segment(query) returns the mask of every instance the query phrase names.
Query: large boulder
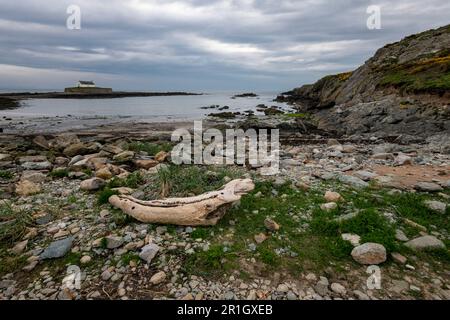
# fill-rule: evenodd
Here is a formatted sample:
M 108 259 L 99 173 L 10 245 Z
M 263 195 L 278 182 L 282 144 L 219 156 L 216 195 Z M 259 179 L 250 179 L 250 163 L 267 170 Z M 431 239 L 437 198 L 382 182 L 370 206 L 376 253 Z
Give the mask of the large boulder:
M 356 247 L 352 250 L 351 254 L 354 260 L 360 264 L 369 265 L 376 265 L 385 262 L 387 258 L 387 255 L 385 247 L 383 245 L 375 243 L 364 243 L 364 244 Z

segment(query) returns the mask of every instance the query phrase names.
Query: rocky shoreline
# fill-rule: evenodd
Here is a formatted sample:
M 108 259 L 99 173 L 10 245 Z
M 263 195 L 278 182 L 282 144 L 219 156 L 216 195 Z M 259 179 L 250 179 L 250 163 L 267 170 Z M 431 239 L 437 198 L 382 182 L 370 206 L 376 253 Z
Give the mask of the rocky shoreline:
M 0 299 L 227 299 L 274 299 L 303 300 L 316 299 L 450 299 L 449 264 L 450 229 L 448 223 L 450 196 L 450 155 L 442 152 L 440 144 L 386 141 L 375 136 L 362 141 L 346 137 L 334 139 L 329 136 L 288 130 L 282 134 L 281 173 L 274 177 L 261 176 L 259 167 L 237 166 L 174 166 L 170 161 L 170 134 L 177 123 L 162 123 L 157 125 L 123 126 L 112 125 L 96 129 L 54 134 L 0 135 L 1 242 Z M 138 199 L 149 200 L 169 196 L 190 196 L 217 189 L 235 178 L 252 178 L 257 188 L 231 208 L 216 227 L 185 227 L 140 223 L 108 204 L 108 196 L 115 194 L 129 194 Z M 382 276 L 381 290 L 367 288 L 367 265 L 379 265 Z M 70 268 L 81 271 L 81 287 L 68 289 L 63 280 Z M 258 120 L 259 127 L 277 126 L 281 122 L 278 114 Z M 229 120 L 209 122 L 208 126 L 222 128 Z M 255 119 L 247 126 L 255 126 Z

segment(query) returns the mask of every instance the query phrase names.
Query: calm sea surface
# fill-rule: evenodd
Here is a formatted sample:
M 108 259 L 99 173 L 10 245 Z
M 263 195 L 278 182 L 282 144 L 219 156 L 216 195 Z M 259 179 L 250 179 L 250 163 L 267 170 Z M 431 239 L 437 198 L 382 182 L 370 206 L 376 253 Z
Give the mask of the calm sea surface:
M 213 93 L 196 96 L 141 97 L 106 99 L 33 99 L 22 101 L 20 108 L 13 110 L 1 110 L 0 114 L 13 117 L 35 118 L 36 117 L 63 117 L 67 116 L 80 117 L 128 117 L 159 121 L 164 119 L 185 120 L 199 119 L 210 113 L 216 113 L 218 109 L 211 109 L 205 110 L 200 108 L 213 105 L 228 106 L 230 112 L 250 110 L 256 111 L 256 106 L 260 104 L 264 104 L 268 106 L 278 106 L 284 108 L 288 108 L 285 104 L 272 102 L 278 93 L 274 92 L 272 93 L 259 93 L 259 96 L 254 98 L 240 98 L 232 99 L 233 93 Z

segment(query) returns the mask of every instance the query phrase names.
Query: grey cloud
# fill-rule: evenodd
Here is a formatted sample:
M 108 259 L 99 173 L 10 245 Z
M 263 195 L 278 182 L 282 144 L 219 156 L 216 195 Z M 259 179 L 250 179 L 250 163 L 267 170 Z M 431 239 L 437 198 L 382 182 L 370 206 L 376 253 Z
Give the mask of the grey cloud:
M 46 1 L 28 0 L 0 1 L 0 88 L 58 88 L 71 84 L 81 77 L 96 78 L 104 84 L 120 89 L 165 90 L 193 90 L 200 91 L 217 89 L 254 90 L 282 90 L 313 81 L 326 74 L 347 71 L 359 66 L 380 47 L 410 34 L 447 24 L 450 4 L 447 0 L 429 0 L 426 6 L 419 0 L 386 1 L 345 0 L 337 1 L 313 0 L 177 0 L 100 0 L 50 0 Z M 66 30 L 66 7 L 73 3 L 80 5 L 82 16 L 82 30 Z M 369 31 L 366 27 L 367 5 L 378 4 L 382 9 L 382 30 Z

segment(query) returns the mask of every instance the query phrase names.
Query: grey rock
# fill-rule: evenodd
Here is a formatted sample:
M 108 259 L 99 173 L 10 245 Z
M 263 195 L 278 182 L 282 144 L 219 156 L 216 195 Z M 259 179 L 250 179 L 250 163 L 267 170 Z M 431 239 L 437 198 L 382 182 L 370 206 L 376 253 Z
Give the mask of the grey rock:
M 437 212 L 441 213 L 445 213 L 447 207 L 446 203 L 445 203 L 438 201 L 429 200 L 424 202 L 425 206 L 431 210 Z
M 370 185 L 368 183 L 357 177 L 345 175 L 339 175 L 338 180 L 343 183 L 351 186 L 358 189 L 366 188 Z
M 446 247 L 444 243 L 440 240 L 433 236 L 427 235 L 428 236 L 424 236 L 417 238 L 416 238 L 405 243 L 406 246 L 413 250 L 417 250 L 438 249 L 445 249 Z
M 39 171 L 24 171 L 22 174 L 21 179 L 30 181 L 34 183 L 39 183 L 43 182 L 47 180 L 47 176 L 43 173 Z
M 114 249 L 120 247 L 124 243 L 124 239 L 122 237 L 114 236 L 107 236 L 106 239 L 106 245 L 108 249 Z
M 46 161 L 42 162 L 26 162 L 20 165 L 26 170 L 49 170 L 52 168 L 52 164 L 50 162 Z
M 358 290 L 354 290 L 353 293 L 357 298 L 359 300 L 370 300 L 369 296 L 366 294 Z
M 419 191 L 430 192 L 438 192 L 443 191 L 443 188 L 439 185 L 435 183 L 429 182 L 419 182 L 415 185 L 415 189 Z
M 320 277 L 320 279 L 315 286 L 314 289 L 319 295 L 323 296 L 327 295 L 329 291 L 328 289 L 329 283 L 328 279 L 324 277 Z
M 154 257 L 155 257 L 159 250 L 160 249 L 158 245 L 152 243 L 142 247 L 141 251 L 139 255 L 140 258 L 150 264 Z
M 366 243 L 354 248 L 351 253 L 352 256 L 355 261 L 361 264 L 368 265 L 376 265 L 385 262 L 387 258 L 386 253 L 386 249 L 381 244 L 373 243 Z
M 40 256 L 40 259 L 47 259 L 58 258 L 62 257 L 71 249 L 74 238 L 73 237 L 70 237 L 63 239 L 52 242 L 43 252 Z
M 373 179 L 378 176 L 377 174 L 372 172 L 361 170 L 359 171 L 354 172 L 354 176 L 364 181 L 369 181 Z
M 103 272 L 101 275 L 102 280 L 106 281 L 110 279 L 113 275 L 108 269 L 104 271 Z
M 52 221 L 53 219 L 53 218 L 52 214 L 48 213 L 46 213 L 46 214 L 42 216 L 37 218 L 35 221 L 36 224 L 39 225 L 45 225 Z
M 341 295 L 345 295 L 346 294 L 346 290 L 344 286 L 338 283 L 332 283 L 331 286 L 331 290 L 336 293 Z
M 409 241 L 408 237 L 405 234 L 402 230 L 398 229 L 397 228 L 395 235 L 395 237 L 398 241 L 405 242 Z
M 338 223 L 345 221 L 355 218 L 357 215 L 358 217 L 359 212 L 355 211 L 338 217 L 333 220 L 336 222 L 340 222 Z

